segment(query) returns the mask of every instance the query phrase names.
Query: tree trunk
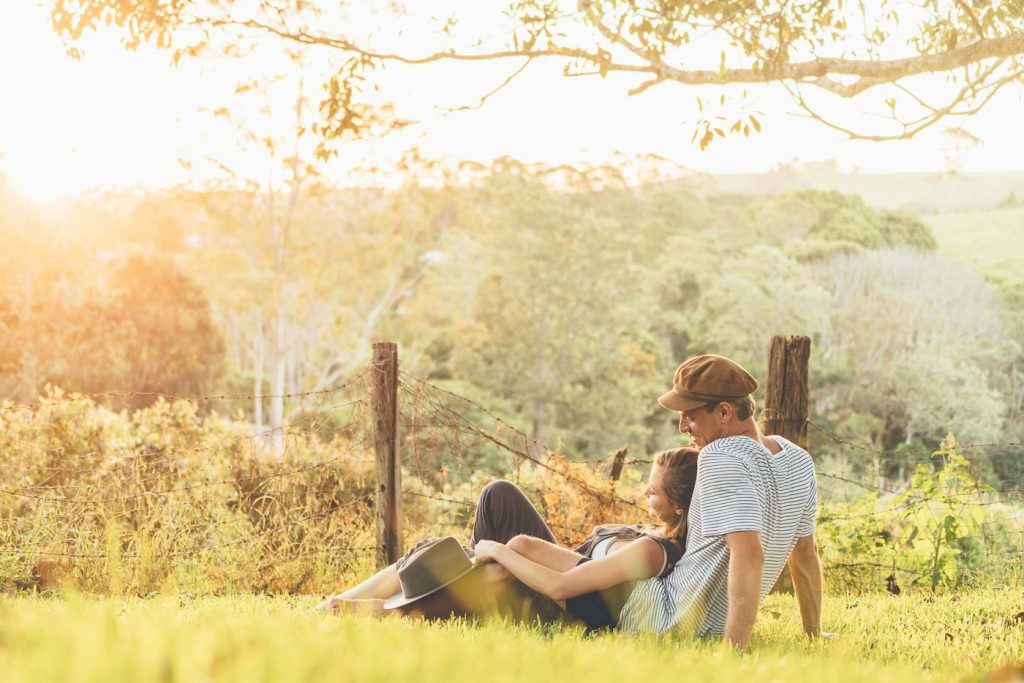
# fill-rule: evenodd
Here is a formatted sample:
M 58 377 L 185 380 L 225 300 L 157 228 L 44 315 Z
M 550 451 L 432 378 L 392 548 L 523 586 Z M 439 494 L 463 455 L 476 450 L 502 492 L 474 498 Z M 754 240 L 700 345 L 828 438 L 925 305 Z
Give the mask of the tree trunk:
M 265 339 L 262 318 L 262 311 L 258 311 L 258 315 L 255 338 L 254 385 L 253 393 L 254 397 L 254 420 L 257 433 L 262 432 L 263 428 L 263 389 L 265 354 Z
M 271 399 L 271 424 L 273 449 L 278 457 L 282 457 L 284 452 L 285 444 L 283 429 L 285 382 L 285 346 L 286 342 L 285 327 L 285 312 L 283 303 L 280 303 L 276 314 L 275 325 L 275 342 L 273 346 L 273 357 L 271 363 L 273 376 L 273 395 Z

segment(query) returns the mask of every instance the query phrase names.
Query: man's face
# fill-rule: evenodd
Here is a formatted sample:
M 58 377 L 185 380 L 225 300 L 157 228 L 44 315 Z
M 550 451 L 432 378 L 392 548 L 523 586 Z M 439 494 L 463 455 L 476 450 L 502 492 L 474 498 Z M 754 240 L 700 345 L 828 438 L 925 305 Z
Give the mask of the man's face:
M 721 436 L 722 428 L 717 409 L 709 412 L 703 407 L 698 407 L 680 413 L 679 426 L 680 433 L 690 435 L 695 447 L 700 449 Z

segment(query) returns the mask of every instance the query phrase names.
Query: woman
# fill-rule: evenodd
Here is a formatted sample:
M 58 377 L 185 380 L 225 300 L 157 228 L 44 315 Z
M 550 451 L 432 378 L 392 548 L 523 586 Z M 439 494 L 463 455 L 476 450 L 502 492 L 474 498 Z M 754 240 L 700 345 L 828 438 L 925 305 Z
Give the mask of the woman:
M 572 619 L 580 621 L 593 630 L 616 628 L 619 613 L 637 581 L 669 575 L 685 549 L 686 519 L 696 480 L 698 451 L 692 447 L 659 452 L 655 457 L 644 494 L 654 523 L 645 525 L 605 525 L 597 527 L 589 538 L 574 552 L 539 538 L 521 535 L 513 538 L 506 544 L 491 540 L 479 540 L 474 549 L 477 562 L 495 561 L 530 588 L 556 601 Z
M 680 448 L 656 453 L 644 494 L 653 523 L 645 525 L 603 525 L 595 528 L 590 537 L 574 551 L 559 546 L 537 510 L 514 484 L 506 481 L 492 482 L 482 491 L 475 518 L 471 543 L 477 563 L 496 562 L 530 588 L 556 601 L 569 617 L 583 622 L 590 629 L 615 628 L 618 614 L 636 581 L 669 574 L 685 548 L 686 518 L 696 479 L 698 450 L 691 448 Z M 357 586 L 320 603 L 318 609 L 384 614 L 383 601 L 401 591 L 397 568 L 429 539 L 425 539 L 394 565 L 389 566 Z

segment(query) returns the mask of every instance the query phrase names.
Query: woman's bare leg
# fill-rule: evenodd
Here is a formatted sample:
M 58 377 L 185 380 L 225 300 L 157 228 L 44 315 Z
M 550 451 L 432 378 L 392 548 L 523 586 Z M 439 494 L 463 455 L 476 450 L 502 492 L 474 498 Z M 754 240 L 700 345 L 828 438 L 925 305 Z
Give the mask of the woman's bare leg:
M 402 591 L 396 565 L 393 564 L 376 573 L 359 584 L 341 593 L 337 597 L 343 599 L 386 599 Z
M 317 609 L 332 611 L 346 611 L 373 612 L 373 605 L 370 601 L 382 604 L 384 600 L 401 591 L 401 585 L 398 577 L 396 565 L 393 564 L 376 573 L 356 586 L 334 596 L 327 598 L 318 605 Z M 344 609 L 344 603 L 350 603 L 351 609 Z

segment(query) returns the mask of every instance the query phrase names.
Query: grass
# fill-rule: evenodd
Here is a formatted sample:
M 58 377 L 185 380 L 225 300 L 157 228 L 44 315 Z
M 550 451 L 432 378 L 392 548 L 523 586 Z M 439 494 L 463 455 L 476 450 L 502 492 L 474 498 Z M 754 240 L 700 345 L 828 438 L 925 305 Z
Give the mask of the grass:
M 1024 205 L 1007 208 L 938 215 L 926 218 L 939 245 L 939 253 L 966 264 L 985 276 L 1006 280 L 1021 279 L 1024 271 Z
M 1013 618 L 1024 606 L 1024 590 L 1003 590 L 934 597 L 923 595 L 834 597 L 825 601 L 825 627 L 840 634 L 835 638 L 810 644 L 802 638 L 793 598 L 772 595 L 760 614 L 749 656 L 721 652 L 716 644 L 678 638 L 630 637 L 618 634 L 588 638 L 573 628 L 518 628 L 496 623 L 478 625 L 462 622 L 427 624 L 400 619 L 375 621 L 360 617 L 336 617 L 313 612 L 314 598 L 233 597 L 190 600 L 155 598 L 150 600 L 9 598 L 0 601 L 0 677 L 7 683 L 48 680 L 71 681 L 436 681 L 584 680 L 594 683 L 602 681 L 677 681 L 691 677 L 703 681 L 980 681 L 1005 664 L 1024 661 L 1024 623 Z

